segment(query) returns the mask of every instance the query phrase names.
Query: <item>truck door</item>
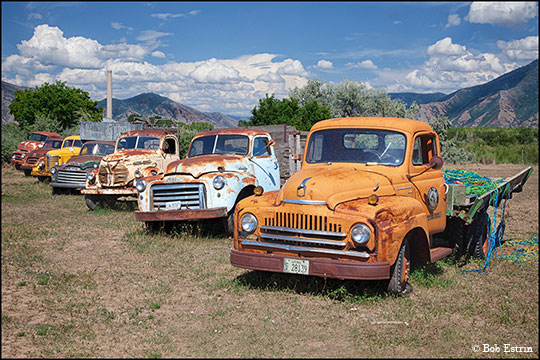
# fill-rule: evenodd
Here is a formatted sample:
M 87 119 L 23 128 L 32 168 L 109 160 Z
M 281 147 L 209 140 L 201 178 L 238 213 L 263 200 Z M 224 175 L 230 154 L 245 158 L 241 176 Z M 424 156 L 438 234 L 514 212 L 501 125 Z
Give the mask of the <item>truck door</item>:
M 161 167 L 163 171 L 166 171 L 167 165 L 172 162 L 179 159 L 178 149 L 178 145 L 175 137 L 165 137 L 163 141 L 161 149 L 163 150 L 162 157 L 163 161 L 162 162 Z
M 413 191 L 414 197 L 422 203 L 426 210 L 428 222 L 428 226 L 430 233 L 437 233 L 443 231 L 446 225 L 446 199 L 445 192 L 446 188 L 442 170 L 429 169 L 425 171 L 432 157 L 439 154 L 438 140 L 435 133 L 418 133 L 414 135 L 413 143 L 413 147 L 410 159 L 409 172 L 412 177 Z
M 252 158 L 254 173 L 258 180 L 258 184 L 264 188 L 264 191 L 270 191 L 280 189 L 280 175 L 278 162 L 274 152 L 273 146 L 269 145 L 270 139 L 265 136 L 256 136 L 253 141 L 252 152 Z

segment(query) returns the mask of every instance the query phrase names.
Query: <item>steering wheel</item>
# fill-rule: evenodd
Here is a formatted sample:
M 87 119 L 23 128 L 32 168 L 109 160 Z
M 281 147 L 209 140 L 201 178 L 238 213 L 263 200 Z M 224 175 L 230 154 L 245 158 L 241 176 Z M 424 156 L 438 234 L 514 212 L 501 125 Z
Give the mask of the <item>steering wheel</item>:
M 365 150 L 364 151 L 364 158 L 366 162 L 381 162 L 381 157 L 376 151 L 367 149 Z

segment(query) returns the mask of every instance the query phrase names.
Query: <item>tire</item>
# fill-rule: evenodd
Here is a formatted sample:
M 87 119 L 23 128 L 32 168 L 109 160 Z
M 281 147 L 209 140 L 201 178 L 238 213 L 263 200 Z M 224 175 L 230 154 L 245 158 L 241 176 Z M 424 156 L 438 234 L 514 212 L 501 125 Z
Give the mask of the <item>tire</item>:
M 407 236 L 403 241 L 399 252 L 396 260 L 394 264 L 391 268 L 391 277 L 388 283 L 387 290 L 393 294 L 401 296 L 409 294 L 412 292 L 412 285 L 408 282 L 410 270 L 410 247 L 409 242 Z
M 31 175 L 31 170 L 27 169 L 25 169 L 23 170 L 25 177 L 27 177 Z
M 224 221 L 224 227 L 227 235 L 229 236 L 233 236 L 234 234 L 234 216 L 235 206 L 229 213 L 227 217 Z
M 157 221 L 145 221 L 144 224 L 145 229 L 149 232 L 152 233 L 158 232 L 161 228 L 161 222 Z
M 93 211 L 98 207 L 99 203 L 99 202 L 95 196 L 91 195 L 86 195 L 85 193 L 84 198 L 85 202 L 88 208 L 92 211 Z
M 447 241 L 449 245 L 453 250 L 453 254 L 457 257 L 461 257 L 467 253 L 467 228 L 464 221 L 461 218 L 453 217 L 449 219 L 446 231 Z
M 481 259 L 485 259 L 489 253 L 490 245 L 488 233 L 490 225 L 490 220 L 485 210 L 481 210 L 476 214 L 475 218 L 471 224 L 468 233 L 468 254 L 473 257 Z
M 56 195 L 60 194 L 60 189 L 58 189 L 55 187 L 51 187 L 51 193 L 52 195 Z
M 41 182 L 45 182 L 48 178 L 48 176 L 38 176 L 38 181 Z

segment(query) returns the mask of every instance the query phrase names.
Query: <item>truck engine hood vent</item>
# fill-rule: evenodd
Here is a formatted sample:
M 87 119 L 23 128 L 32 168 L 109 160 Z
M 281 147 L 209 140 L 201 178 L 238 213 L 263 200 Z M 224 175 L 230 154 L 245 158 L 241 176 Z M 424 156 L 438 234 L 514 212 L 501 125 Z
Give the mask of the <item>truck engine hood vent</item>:
M 330 209 L 334 209 L 338 204 L 357 199 L 366 198 L 373 193 L 379 196 L 390 196 L 396 194 L 395 190 L 389 179 L 384 175 L 364 170 L 359 167 L 351 166 L 338 166 L 332 165 L 326 166 L 303 169 L 293 175 L 282 188 L 278 197 L 277 206 L 283 201 L 310 204 L 326 204 Z

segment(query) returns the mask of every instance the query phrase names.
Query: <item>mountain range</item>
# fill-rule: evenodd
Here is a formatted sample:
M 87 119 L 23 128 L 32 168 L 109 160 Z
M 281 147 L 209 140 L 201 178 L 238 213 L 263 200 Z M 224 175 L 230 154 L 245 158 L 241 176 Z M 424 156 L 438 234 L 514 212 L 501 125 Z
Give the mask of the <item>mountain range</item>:
M 399 99 L 409 105 L 416 101 L 420 108 L 417 118 L 423 121 L 427 121 L 435 117 L 447 116 L 455 127 L 491 126 L 498 127 L 538 127 L 538 103 L 539 99 L 538 88 L 538 59 L 527 65 L 505 74 L 487 83 L 458 90 L 450 94 L 436 93 L 421 94 L 415 93 L 388 93 L 392 99 Z M 216 112 L 209 113 L 201 112 L 195 109 L 154 93 L 145 93 L 125 100 L 113 99 L 113 119 L 121 122 L 126 121 L 130 114 L 137 114 L 143 117 L 159 116 L 163 119 L 170 119 L 187 123 L 203 121 L 213 124 L 215 128 L 236 127 L 239 120 L 247 120 L 247 118 L 235 117 Z M 17 90 L 25 88 L 2 81 L 2 125 L 13 120 L 13 116 L 9 114 L 9 104 L 14 97 L 13 93 Z M 106 110 L 106 99 L 97 102 L 99 106 Z

